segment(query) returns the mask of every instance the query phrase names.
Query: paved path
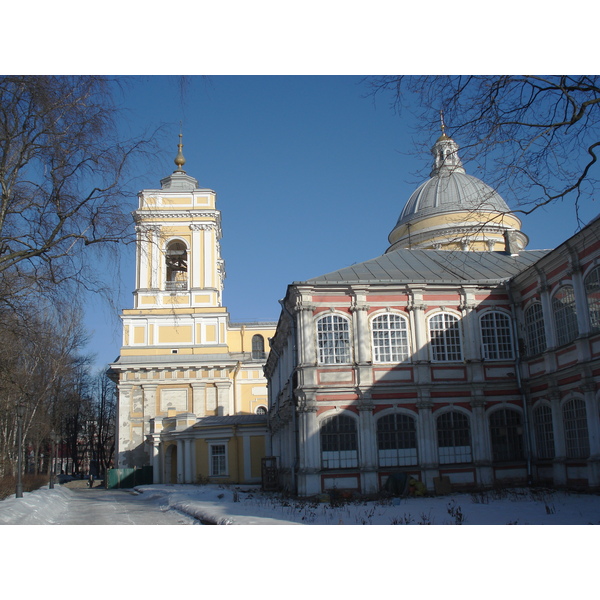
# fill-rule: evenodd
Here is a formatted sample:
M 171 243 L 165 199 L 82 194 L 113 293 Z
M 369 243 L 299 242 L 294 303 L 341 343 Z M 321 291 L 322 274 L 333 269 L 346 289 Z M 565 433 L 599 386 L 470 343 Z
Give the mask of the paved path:
M 99 487 L 91 489 L 71 487 L 68 501 L 62 510 L 52 518 L 52 524 L 63 525 L 167 525 L 198 524 L 198 522 L 190 517 L 161 505 L 159 500 L 152 500 L 127 490 L 108 490 Z

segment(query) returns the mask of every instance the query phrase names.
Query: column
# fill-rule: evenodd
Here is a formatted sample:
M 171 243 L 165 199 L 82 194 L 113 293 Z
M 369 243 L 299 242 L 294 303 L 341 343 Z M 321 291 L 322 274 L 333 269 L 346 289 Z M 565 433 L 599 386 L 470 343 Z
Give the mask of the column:
M 320 449 L 319 430 L 317 420 L 317 410 L 316 403 L 303 401 L 297 410 L 299 439 L 298 476 L 298 491 L 299 495 L 307 496 L 317 494 L 321 492 L 320 472 Z
M 192 412 L 199 418 L 206 416 L 206 383 L 202 382 L 195 383 L 191 383 L 192 391 L 192 401 L 193 403 Z
M 184 450 L 185 455 L 184 458 L 184 483 L 193 483 L 192 462 L 192 448 L 193 440 L 188 438 L 183 440 Z
M 419 398 L 417 402 L 418 415 L 417 422 L 417 439 L 419 463 L 422 473 L 423 482 L 429 491 L 434 489 L 434 478 L 439 476 L 438 463 L 436 430 L 434 417 L 432 413 L 433 403 L 430 399 L 430 390 L 425 388 L 419 388 Z
M 177 483 L 180 484 L 184 482 L 185 454 L 184 445 L 182 439 L 177 439 L 176 443 L 177 445 L 177 466 L 176 470 L 177 476 Z
M 494 474 L 492 464 L 492 451 L 489 440 L 489 427 L 485 409 L 486 403 L 482 389 L 477 389 L 473 391 L 473 397 L 470 403 L 472 408 L 471 429 L 472 459 L 476 469 L 477 478 L 476 483 L 482 486 L 491 486 L 494 481 Z
M 217 393 L 217 412 L 218 416 L 226 416 L 232 414 L 231 405 L 231 391 L 232 385 L 231 381 L 226 381 L 222 382 L 216 382 L 215 385 Z
M 588 461 L 588 483 L 589 487 L 595 488 L 600 486 L 600 417 L 597 403 L 595 398 L 597 386 L 594 380 L 590 378 L 582 384 L 581 388 L 584 393 L 590 450 L 590 455 Z
M 160 435 L 153 434 L 152 437 L 152 455 L 153 479 L 153 483 L 156 484 L 162 483 L 161 477 L 160 460 Z
M 354 316 L 355 350 L 355 355 L 359 365 L 365 365 L 371 361 L 371 345 L 370 334 L 368 324 L 368 313 L 369 307 L 365 302 L 367 292 L 364 290 L 355 290 L 355 297 L 352 305 L 350 309 Z
M 156 416 L 156 400 L 157 384 L 142 383 L 143 405 L 143 431 L 144 435 L 150 434 L 150 420 Z
M 117 423 L 117 434 L 116 447 L 117 468 L 124 468 L 128 466 L 126 459 L 127 451 L 132 449 L 130 445 L 131 426 L 130 422 L 131 402 L 131 397 L 132 385 L 129 383 L 118 383 Z
M 556 390 L 548 394 L 551 405 L 554 440 L 555 456 L 553 463 L 553 480 L 554 485 L 566 485 L 567 480 L 566 461 L 566 448 L 565 444 L 563 423 L 561 407 L 560 406 L 561 396 L 560 391 Z
M 317 359 L 315 342 L 316 334 L 313 319 L 313 306 L 308 304 L 302 303 L 296 309 L 298 327 L 297 332 L 298 336 L 297 345 L 300 351 L 299 362 L 301 366 L 311 366 L 317 364 Z
M 379 487 L 377 477 L 377 444 L 373 412 L 373 404 L 370 397 L 365 395 L 358 404 L 359 414 L 358 432 L 359 452 L 359 467 L 361 474 L 361 488 L 362 493 L 376 493 Z

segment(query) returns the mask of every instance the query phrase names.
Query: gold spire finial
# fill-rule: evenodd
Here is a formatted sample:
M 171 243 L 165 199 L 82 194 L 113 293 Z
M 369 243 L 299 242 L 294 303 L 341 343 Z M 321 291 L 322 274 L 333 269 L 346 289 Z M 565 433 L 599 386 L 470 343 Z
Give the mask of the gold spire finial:
M 181 171 L 184 172 L 182 168 L 186 161 L 183 155 L 182 148 L 183 148 L 182 139 L 182 133 L 180 133 L 179 136 L 178 152 L 176 157 L 174 161 L 177 167 L 177 171 Z
M 444 109 L 440 110 L 440 115 L 441 127 L 442 135 L 445 135 L 445 124 L 444 119 L 443 110 Z

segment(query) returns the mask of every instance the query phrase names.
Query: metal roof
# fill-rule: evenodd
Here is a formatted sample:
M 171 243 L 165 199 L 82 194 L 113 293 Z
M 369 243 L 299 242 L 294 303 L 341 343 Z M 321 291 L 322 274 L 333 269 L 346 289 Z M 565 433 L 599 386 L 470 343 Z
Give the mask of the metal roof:
M 376 258 L 360 263 L 302 282 L 294 283 L 319 284 L 327 283 L 336 284 L 442 283 L 478 283 L 485 284 L 502 282 L 516 275 L 536 262 L 551 250 L 537 250 L 523 251 L 514 256 L 501 252 L 482 252 L 396 249 Z
M 239 415 L 217 416 L 211 416 L 200 418 L 193 426 L 194 428 L 211 426 L 215 427 L 219 426 L 223 426 L 259 424 L 266 424 L 267 420 L 267 415 L 259 415 L 254 414 L 250 415 Z

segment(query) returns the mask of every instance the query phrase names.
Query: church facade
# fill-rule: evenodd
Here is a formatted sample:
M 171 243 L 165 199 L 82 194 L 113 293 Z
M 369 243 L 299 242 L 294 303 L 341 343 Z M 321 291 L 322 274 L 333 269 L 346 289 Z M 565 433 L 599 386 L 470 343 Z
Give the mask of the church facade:
M 591 488 L 600 488 L 600 220 L 596 220 L 555 250 L 526 250 L 528 240 L 518 219 L 495 190 L 464 171 L 455 142 L 443 133 L 433 148 L 434 162 L 430 178 L 411 195 L 389 237 L 390 248 L 380 257 L 318 277 L 289 285 L 264 371 L 268 380 L 271 453 L 277 459 L 282 487 L 304 497 L 337 489 L 369 494 L 381 491 L 398 472 L 422 482 L 431 491 L 440 488 L 473 489 L 509 483 L 534 482 Z
M 109 367 L 118 388 L 117 444 L 117 468 L 137 468 L 152 465 L 154 483 L 194 483 L 198 481 L 252 483 L 261 482 L 261 461 L 270 445 L 267 421 L 267 389 L 263 369 L 268 352 L 268 338 L 273 335 L 275 323 L 232 323 L 222 301 L 225 265 L 220 252 L 221 216 L 216 207 L 216 192 L 201 186 L 183 170 L 184 161 L 181 142 L 174 172 L 162 180 L 160 189 L 146 189 L 139 193 L 139 208 L 133 213 L 137 235 L 136 254 L 136 279 L 133 308 L 122 311 L 123 343 L 118 360 Z

